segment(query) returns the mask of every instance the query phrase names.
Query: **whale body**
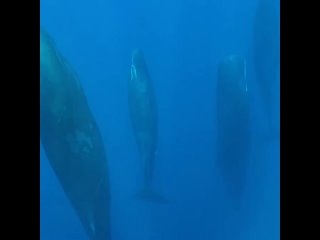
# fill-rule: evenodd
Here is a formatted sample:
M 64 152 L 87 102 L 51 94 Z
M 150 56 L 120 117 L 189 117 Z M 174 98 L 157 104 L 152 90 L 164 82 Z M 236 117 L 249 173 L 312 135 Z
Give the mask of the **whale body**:
M 132 54 L 131 73 L 128 86 L 128 96 L 130 116 L 139 153 L 141 161 L 141 165 L 143 174 L 143 185 L 141 190 L 138 194 L 140 197 L 155 200 L 161 200 L 161 196 L 153 191 L 152 187 L 152 183 L 154 170 L 154 166 L 157 148 L 158 134 L 158 120 L 156 100 L 153 86 L 148 69 L 142 50 L 138 49 L 135 49 Z
M 246 75 L 246 62 L 243 57 L 236 55 L 231 55 L 223 60 L 218 67 L 217 98 L 217 157 L 218 165 L 224 178 L 230 193 L 237 196 L 241 195 L 244 184 L 245 174 L 245 170 L 249 151 L 251 134 L 250 133 L 250 104 L 248 94 L 248 87 Z
M 107 159 L 104 144 L 96 122 L 91 112 L 79 80 L 77 76 L 65 59 L 56 47 L 53 40 L 43 28 L 40 31 L 40 138 L 49 162 L 65 193 L 81 222 L 91 240 L 110 240 L 110 222 L 109 218 L 110 206 L 110 198 Z

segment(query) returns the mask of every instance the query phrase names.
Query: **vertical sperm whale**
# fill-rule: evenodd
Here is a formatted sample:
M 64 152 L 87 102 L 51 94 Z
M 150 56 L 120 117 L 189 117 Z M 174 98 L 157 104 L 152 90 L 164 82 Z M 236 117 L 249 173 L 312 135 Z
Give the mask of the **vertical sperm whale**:
M 280 96 L 280 86 L 279 71 L 280 61 L 279 63 L 280 55 L 279 53 L 280 45 L 279 41 L 280 39 L 279 18 L 276 11 L 273 0 L 259 0 L 258 3 L 254 20 L 253 42 L 254 44 L 254 59 L 257 82 L 259 87 L 266 114 L 268 127 L 268 135 L 272 138 L 279 138 L 280 131 L 279 114 L 280 110 L 279 106 Z
M 235 196 L 240 196 L 244 185 L 245 173 L 250 143 L 250 107 L 248 93 L 248 88 L 246 74 L 246 62 L 244 58 L 235 54 L 224 59 L 220 64 L 218 68 L 217 97 L 217 159 L 218 165 L 224 177 L 228 192 Z
M 79 80 L 77 76 L 65 59 L 56 47 L 53 40 L 45 30 L 41 28 L 40 33 L 40 138 L 51 166 L 73 208 L 74 208 L 82 224 L 91 240 L 110 240 L 110 227 L 109 208 L 110 198 L 108 172 L 107 161 L 104 144 L 96 122 L 91 112 Z
M 158 137 L 158 119 L 155 95 L 154 90 L 147 65 L 143 53 L 141 49 L 135 49 L 132 54 L 131 71 L 128 87 L 128 96 L 130 116 L 139 153 L 141 161 L 143 176 L 143 185 L 141 190 L 138 195 L 143 198 L 155 200 L 161 200 L 162 196 L 153 191 L 152 187 L 152 183 L 154 171 L 154 165 L 156 156 Z

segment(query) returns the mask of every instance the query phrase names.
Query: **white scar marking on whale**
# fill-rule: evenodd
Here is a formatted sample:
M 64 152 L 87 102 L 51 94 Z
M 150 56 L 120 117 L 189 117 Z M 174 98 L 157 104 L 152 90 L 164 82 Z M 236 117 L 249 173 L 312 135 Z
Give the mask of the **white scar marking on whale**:
M 88 152 L 87 153 L 93 148 L 93 144 L 91 138 L 83 132 L 78 130 L 76 130 L 75 133 L 67 136 L 67 140 L 69 143 L 71 148 L 74 153 L 84 152 Z

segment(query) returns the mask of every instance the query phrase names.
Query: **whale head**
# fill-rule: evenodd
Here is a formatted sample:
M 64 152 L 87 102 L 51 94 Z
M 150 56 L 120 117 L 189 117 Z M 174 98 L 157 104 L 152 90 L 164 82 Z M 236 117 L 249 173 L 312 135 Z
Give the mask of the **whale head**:
M 141 49 L 137 48 L 133 50 L 132 57 L 132 65 L 134 65 L 136 69 L 146 69 L 146 65 L 144 57 L 144 55 Z

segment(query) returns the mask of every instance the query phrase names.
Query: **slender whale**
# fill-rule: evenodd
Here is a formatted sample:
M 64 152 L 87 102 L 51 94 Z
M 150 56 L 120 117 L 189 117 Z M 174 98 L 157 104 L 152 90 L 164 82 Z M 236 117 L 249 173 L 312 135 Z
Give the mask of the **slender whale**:
M 42 27 L 40 30 L 40 138 L 46 154 L 51 166 L 72 206 L 75 210 L 82 224 L 91 240 L 110 240 L 110 220 L 109 216 L 110 208 L 110 199 L 108 169 L 105 148 L 98 127 L 89 107 L 83 90 L 77 76 L 65 59 L 55 46 L 54 41 Z
M 229 193 L 236 196 L 240 196 L 244 185 L 245 175 L 245 169 L 247 161 L 251 137 L 250 130 L 250 107 L 248 93 L 248 87 L 246 75 L 246 62 L 243 57 L 236 55 L 231 55 L 224 59 L 223 60 L 218 67 L 217 95 L 217 157 L 218 165 L 221 170 L 223 176 Z
M 128 86 L 128 96 L 130 116 L 138 149 L 140 156 L 143 175 L 143 185 L 141 190 L 138 195 L 143 198 L 155 200 L 161 200 L 162 198 L 160 195 L 153 191 L 152 185 L 155 158 L 157 149 L 158 133 L 158 120 L 156 102 L 154 90 L 145 59 L 142 50 L 135 48 L 132 54 L 131 75 Z

